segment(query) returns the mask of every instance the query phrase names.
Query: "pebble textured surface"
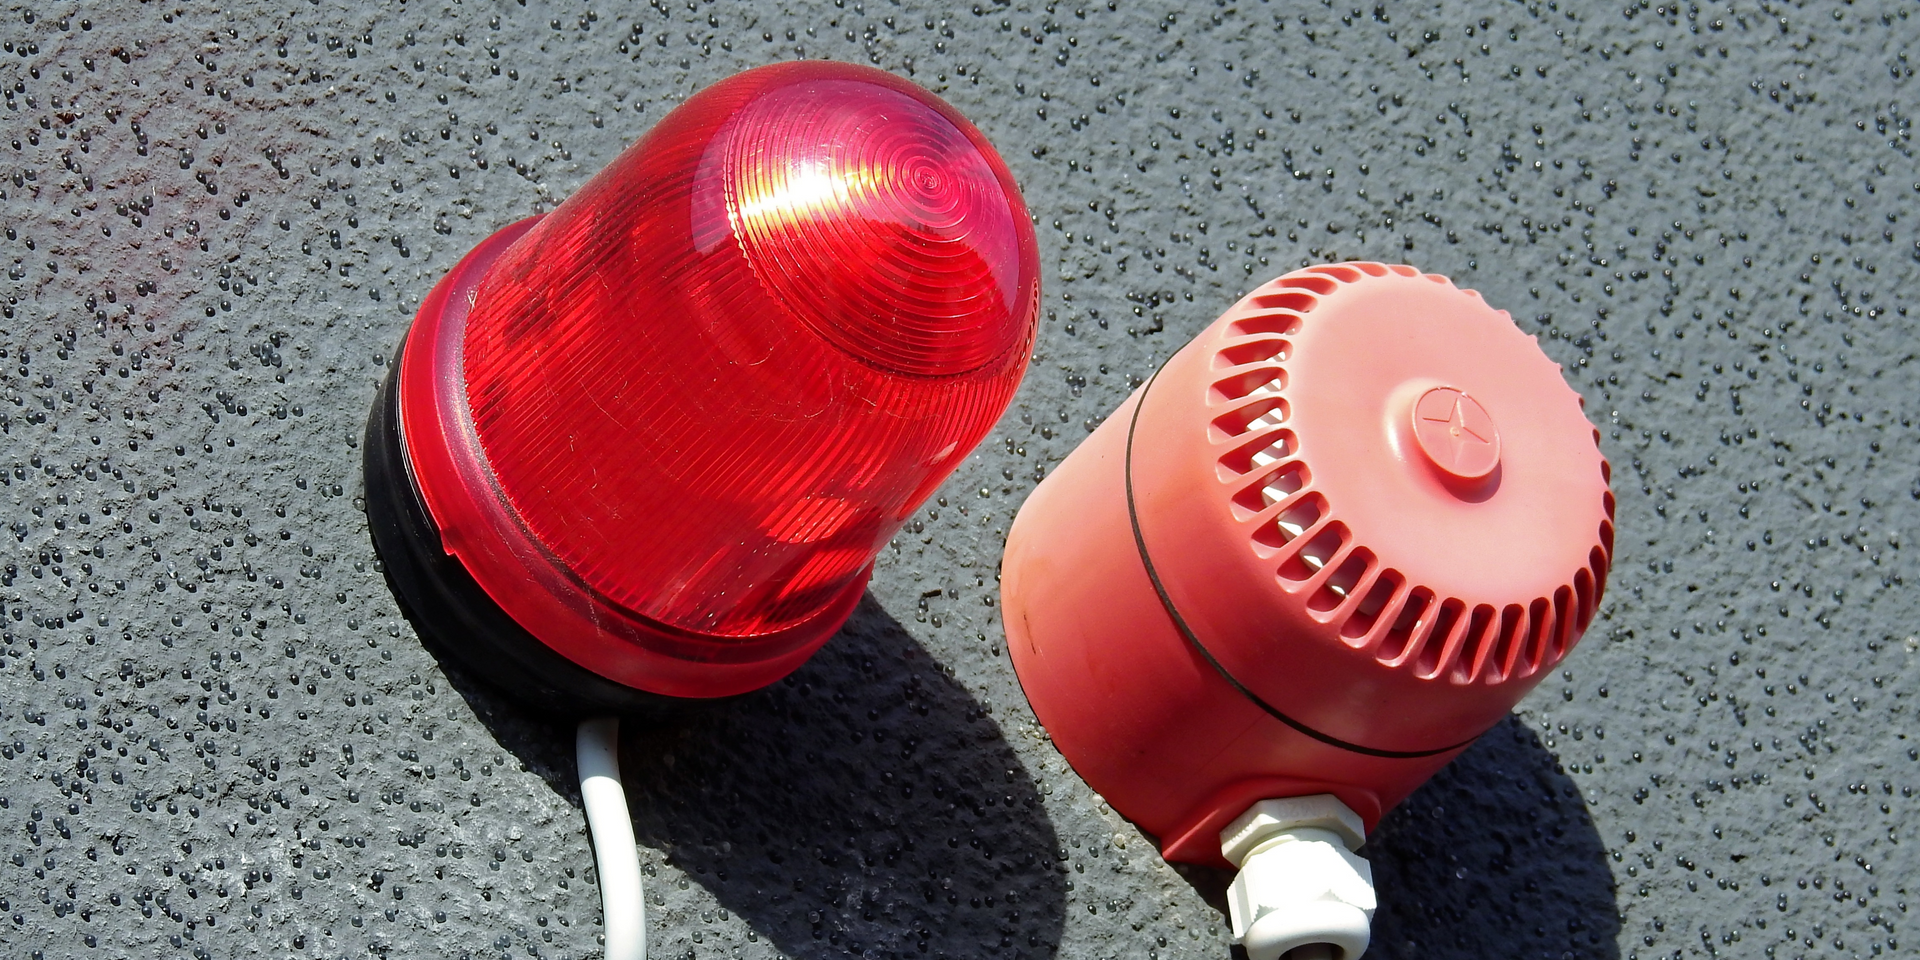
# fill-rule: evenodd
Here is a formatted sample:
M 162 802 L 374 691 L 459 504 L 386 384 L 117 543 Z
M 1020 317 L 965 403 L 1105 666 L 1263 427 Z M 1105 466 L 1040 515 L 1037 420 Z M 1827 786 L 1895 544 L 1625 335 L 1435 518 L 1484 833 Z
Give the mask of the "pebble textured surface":
M 1914 952 L 1920 607 L 1907 584 L 1920 531 L 1920 366 L 1909 292 L 1920 279 L 1920 180 L 1911 137 L 1920 18 L 1908 4 L 1653 0 L 1404 4 L 986 0 L 603 4 L 154 0 L 139 3 L 11 2 L 0 8 L 0 697 L 0 951 L 11 957 L 584 957 L 597 955 L 598 894 L 572 776 L 571 735 L 435 662 L 384 588 L 364 526 L 358 438 L 388 355 L 437 275 L 494 228 L 557 203 L 686 95 L 737 69 L 803 55 L 875 63 L 941 92 L 1002 147 L 1036 215 L 1046 272 L 1041 343 L 1020 397 L 995 433 L 885 553 L 858 616 L 813 663 L 764 694 L 627 739 L 655 957 L 1225 958 L 1219 875 L 1175 870 L 1075 777 L 1033 723 L 1001 647 L 994 568 L 1020 498 L 1173 349 L 1254 284 L 1311 261 L 1407 261 L 1480 290 L 1562 363 L 1602 433 L 1620 502 L 1618 557 L 1603 610 L 1581 648 L 1501 726 L 1388 819 L 1368 846 L 1383 896 L 1372 957 L 1896 957 Z

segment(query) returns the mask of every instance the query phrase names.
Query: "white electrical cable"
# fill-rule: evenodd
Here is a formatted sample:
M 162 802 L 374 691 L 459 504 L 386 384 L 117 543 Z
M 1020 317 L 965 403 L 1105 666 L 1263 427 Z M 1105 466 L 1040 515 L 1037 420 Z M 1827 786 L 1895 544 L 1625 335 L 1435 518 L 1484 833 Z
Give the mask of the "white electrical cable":
M 645 960 L 645 913 L 637 846 L 621 779 L 617 749 L 619 724 L 617 717 L 586 720 L 578 728 L 576 743 L 578 774 L 599 876 L 603 905 L 606 960 Z

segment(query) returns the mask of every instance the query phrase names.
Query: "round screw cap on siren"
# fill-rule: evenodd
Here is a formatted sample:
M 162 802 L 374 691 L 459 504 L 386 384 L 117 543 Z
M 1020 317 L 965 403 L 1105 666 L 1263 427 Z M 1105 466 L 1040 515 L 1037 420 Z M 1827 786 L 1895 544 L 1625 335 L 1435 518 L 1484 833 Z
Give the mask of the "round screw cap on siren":
M 1410 267 L 1350 262 L 1302 269 L 1257 288 L 1175 354 L 1037 487 L 1013 522 L 1003 564 L 1003 607 L 1011 657 L 1035 713 L 1074 768 L 1119 811 L 1158 838 L 1168 859 L 1225 866 L 1220 831 L 1263 799 L 1329 796 L 1352 811 L 1367 827 L 1498 720 L 1574 646 L 1600 602 L 1614 542 L 1607 466 L 1579 398 L 1533 339 L 1471 291 Z
M 875 554 L 997 421 L 1021 379 L 1034 342 L 1040 273 L 1031 221 L 1007 167 L 977 129 L 928 91 L 873 68 L 811 61 L 750 69 L 692 96 L 554 211 L 507 227 L 472 250 L 423 302 L 369 426 L 367 474 L 374 537 L 397 593 L 435 644 L 529 701 L 560 711 L 631 710 L 746 693 L 790 673 L 840 627 L 863 591 Z

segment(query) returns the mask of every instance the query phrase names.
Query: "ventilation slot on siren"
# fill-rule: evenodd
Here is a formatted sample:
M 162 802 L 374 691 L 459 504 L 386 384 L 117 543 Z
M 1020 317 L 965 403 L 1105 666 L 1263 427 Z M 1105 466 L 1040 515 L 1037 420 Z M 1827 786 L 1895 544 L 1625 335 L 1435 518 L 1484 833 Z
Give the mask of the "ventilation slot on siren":
M 1452 678 L 1456 683 L 1470 683 L 1480 671 L 1482 655 L 1490 652 L 1489 635 L 1497 626 L 1493 606 L 1483 604 L 1475 607 L 1462 645 L 1453 659 Z
M 1284 287 L 1309 290 L 1322 296 L 1330 295 L 1337 289 L 1338 285 L 1335 280 L 1313 275 L 1292 275 L 1281 279 L 1277 282 Z
M 1354 269 L 1354 265 L 1343 265 L 1322 265 L 1307 268 L 1309 272 L 1321 274 L 1332 277 L 1344 283 L 1357 283 L 1363 275 L 1360 270 Z
M 1296 582 L 1309 580 L 1340 550 L 1346 537 L 1344 526 L 1336 522 L 1329 524 L 1284 562 L 1278 572 L 1283 579 Z M 1283 514 L 1282 529 L 1287 529 L 1288 525 Z M 1288 540 L 1298 537 L 1300 533 L 1294 533 Z
M 1422 678 L 1431 678 L 1438 675 L 1446 649 L 1452 642 L 1454 633 L 1465 626 L 1461 619 L 1466 606 L 1459 599 L 1449 598 L 1441 604 L 1433 627 L 1426 633 L 1415 660 L 1415 673 Z
M 1308 494 L 1283 510 L 1274 521 L 1263 524 L 1255 531 L 1254 538 L 1257 545 L 1269 548 L 1260 552 L 1266 557 L 1272 557 L 1281 548 L 1319 523 L 1326 511 L 1324 499 L 1317 494 Z M 1322 560 L 1333 555 L 1330 548 L 1318 556 Z M 1305 580 L 1311 572 L 1293 579 Z M 1291 562 L 1301 562 L 1297 555 Z M 1269 503 L 1280 503 L 1277 498 Z
M 1215 369 L 1224 369 L 1260 363 L 1284 362 L 1290 354 L 1290 343 L 1284 339 L 1263 339 L 1241 344 L 1222 349 L 1216 356 L 1214 363 Z
M 1275 473 L 1262 485 L 1260 490 L 1263 506 L 1273 504 L 1293 495 L 1305 486 L 1306 469 L 1300 464 L 1294 463 Z
M 1274 406 L 1247 423 L 1247 430 L 1254 431 L 1265 429 L 1283 424 L 1290 415 L 1290 408 L 1283 399 L 1278 405 Z M 1282 383 L 1277 379 L 1274 383 Z
M 1564 653 L 1573 630 L 1574 612 L 1572 608 L 1572 591 L 1563 585 L 1554 592 L 1553 599 L 1555 616 L 1548 643 L 1543 650 L 1543 664 L 1549 664 L 1559 659 Z
M 1282 543 L 1289 542 L 1317 523 L 1324 512 L 1324 504 L 1318 496 L 1308 498 L 1280 514 L 1274 525 L 1282 534 Z
M 1285 387 L 1285 376 L 1283 372 L 1271 367 L 1257 367 L 1214 383 L 1212 401 L 1216 404 L 1252 397 L 1279 394 Z
M 1537 598 L 1530 604 L 1528 621 L 1529 631 L 1525 647 L 1523 666 L 1519 673 L 1523 675 L 1530 674 L 1538 668 L 1545 658 L 1545 647 L 1548 641 L 1552 620 L 1552 604 L 1545 598 Z
M 1509 604 L 1502 613 L 1497 643 L 1494 651 L 1488 661 L 1488 668 L 1485 674 L 1489 682 L 1497 682 L 1513 675 L 1516 668 L 1515 657 L 1526 637 L 1525 628 L 1526 618 L 1524 608 L 1517 604 Z
M 1433 592 L 1426 587 L 1416 587 L 1409 594 L 1376 653 L 1376 660 L 1395 667 L 1402 661 L 1427 609 L 1433 601 Z
M 1245 486 L 1232 496 L 1234 519 L 1244 522 L 1250 520 L 1265 509 L 1290 497 L 1305 488 L 1308 478 L 1305 466 L 1297 462 L 1289 462 Z
M 1403 582 L 1398 572 L 1389 570 L 1381 573 L 1360 603 L 1341 627 L 1341 636 L 1351 647 L 1364 647 L 1368 637 L 1373 631 L 1381 611 L 1385 609 Z
M 1575 613 L 1573 627 L 1573 634 L 1583 633 L 1588 625 L 1594 605 L 1594 582 L 1592 574 L 1588 569 L 1583 568 L 1575 573 L 1574 586 L 1578 602 Z
M 1210 426 L 1214 442 L 1222 442 L 1249 432 L 1277 425 L 1285 421 L 1290 416 L 1287 401 L 1277 395 L 1278 386 L 1274 386 L 1275 393 L 1265 393 L 1244 401 L 1237 407 L 1215 418 Z M 1258 371 L 1264 375 L 1249 391 L 1249 395 L 1263 384 L 1272 385 L 1281 383 L 1273 375 L 1273 371 Z M 1216 385 L 1216 391 L 1220 391 L 1226 385 Z
M 1268 434 L 1258 437 L 1239 448 L 1222 456 L 1218 462 L 1221 469 L 1218 475 L 1223 482 L 1232 484 L 1239 478 L 1287 458 L 1292 453 L 1293 439 L 1291 434 L 1283 431 L 1277 434 Z
M 1313 296 L 1300 292 L 1289 291 L 1255 297 L 1253 302 L 1259 308 L 1280 312 L 1262 313 L 1237 320 L 1230 326 L 1230 332 L 1237 337 L 1264 334 L 1291 334 L 1299 328 L 1301 314 L 1310 310 L 1318 303 Z
M 1324 613 L 1334 610 L 1347 601 L 1354 588 L 1363 581 L 1373 562 L 1371 551 L 1361 548 L 1353 550 L 1351 554 L 1325 581 L 1309 600 L 1308 607 L 1312 611 Z

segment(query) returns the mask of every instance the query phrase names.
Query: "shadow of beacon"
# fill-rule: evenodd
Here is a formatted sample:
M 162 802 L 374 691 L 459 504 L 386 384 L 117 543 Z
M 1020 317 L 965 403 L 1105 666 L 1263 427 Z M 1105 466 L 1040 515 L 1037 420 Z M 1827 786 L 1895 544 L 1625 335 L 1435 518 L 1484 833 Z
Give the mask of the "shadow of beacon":
M 622 762 L 639 840 L 662 854 L 788 957 L 1048 958 L 1056 953 L 1064 921 L 1065 877 L 1055 857 L 1059 843 L 1034 784 L 986 710 L 868 595 L 839 634 L 793 676 L 758 693 L 702 714 L 696 722 L 636 728 L 624 739 Z M 660 956 L 679 956 L 693 946 L 679 933 L 660 940 Z

